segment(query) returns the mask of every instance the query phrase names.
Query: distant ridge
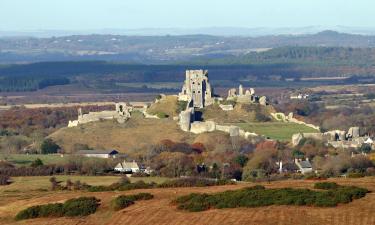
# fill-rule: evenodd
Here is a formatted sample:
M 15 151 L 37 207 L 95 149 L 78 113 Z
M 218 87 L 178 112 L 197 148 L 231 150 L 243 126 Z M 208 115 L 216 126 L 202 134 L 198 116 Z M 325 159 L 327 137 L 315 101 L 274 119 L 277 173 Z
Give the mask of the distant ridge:
M 45 30 L 1 31 L 0 29 L 0 37 L 18 37 L 22 36 L 33 37 L 44 37 L 42 38 L 57 36 L 55 37 L 74 35 L 104 34 L 138 36 L 154 36 L 177 35 L 190 35 L 201 34 L 219 36 L 245 36 L 254 37 L 272 35 L 297 35 L 312 34 L 327 30 L 330 30 L 342 33 L 368 35 L 375 35 L 375 28 L 367 27 L 350 27 L 342 26 L 330 27 L 309 26 L 305 27 L 285 27 L 277 28 L 257 27 L 253 28 L 237 27 L 213 27 L 191 28 L 152 28 L 130 29 L 110 29 L 88 30 Z

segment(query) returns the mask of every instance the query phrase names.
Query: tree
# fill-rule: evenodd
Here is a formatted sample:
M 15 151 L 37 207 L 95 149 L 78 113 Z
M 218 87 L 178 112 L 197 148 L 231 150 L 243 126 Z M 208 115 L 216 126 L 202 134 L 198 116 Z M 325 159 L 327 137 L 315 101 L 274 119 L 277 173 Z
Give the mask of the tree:
M 46 139 L 42 142 L 41 147 L 41 153 L 44 154 L 50 154 L 57 153 L 60 148 L 60 146 L 55 143 L 52 139 L 48 138 L 49 139 Z
M 242 167 L 244 167 L 249 159 L 248 158 L 246 155 L 241 154 L 241 155 L 236 156 L 234 159 L 234 161 Z
M 371 145 L 367 144 L 364 143 L 364 145 L 363 143 L 359 149 L 359 151 L 364 152 L 362 153 L 367 153 L 371 152 L 372 148 L 371 149 Z
M 36 159 L 36 160 L 32 162 L 30 166 L 32 167 L 36 167 L 43 166 L 44 165 L 41 159 L 39 158 Z

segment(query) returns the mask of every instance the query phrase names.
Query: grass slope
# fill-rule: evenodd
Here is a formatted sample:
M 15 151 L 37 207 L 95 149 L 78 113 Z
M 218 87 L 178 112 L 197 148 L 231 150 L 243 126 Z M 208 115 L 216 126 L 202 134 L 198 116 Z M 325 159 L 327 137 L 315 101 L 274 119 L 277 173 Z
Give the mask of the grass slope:
M 247 131 L 252 132 L 263 135 L 270 138 L 283 141 L 290 141 L 293 134 L 300 133 L 313 133 L 317 132 L 315 129 L 302 125 L 294 123 L 278 122 L 265 122 L 263 123 L 236 123 L 232 124 L 238 126 Z
M 176 122 L 170 119 L 144 119 L 142 115 L 135 114 L 125 124 L 120 124 L 115 121 L 106 121 L 84 124 L 80 126 L 71 128 L 63 128 L 54 133 L 50 137 L 53 139 L 67 152 L 72 152 L 75 143 L 87 144 L 89 146 L 98 149 L 115 149 L 121 152 L 130 154 L 133 153 L 141 153 L 146 146 L 157 143 L 164 139 L 170 139 L 177 142 L 188 141 L 194 138 L 194 135 L 181 131 Z

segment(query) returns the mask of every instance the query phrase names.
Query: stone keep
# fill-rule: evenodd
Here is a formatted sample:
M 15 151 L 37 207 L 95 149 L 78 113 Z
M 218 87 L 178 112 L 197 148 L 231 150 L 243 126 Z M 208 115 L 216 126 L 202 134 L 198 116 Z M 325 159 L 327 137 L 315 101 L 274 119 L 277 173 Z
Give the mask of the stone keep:
M 186 78 L 181 92 L 179 93 L 178 100 L 191 102 L 193 107 L 198 108 L 202 108 L 213 103 L 212 92 L 211 86 L 209 82 L 208 75 L 208 70 L 186 70 Z

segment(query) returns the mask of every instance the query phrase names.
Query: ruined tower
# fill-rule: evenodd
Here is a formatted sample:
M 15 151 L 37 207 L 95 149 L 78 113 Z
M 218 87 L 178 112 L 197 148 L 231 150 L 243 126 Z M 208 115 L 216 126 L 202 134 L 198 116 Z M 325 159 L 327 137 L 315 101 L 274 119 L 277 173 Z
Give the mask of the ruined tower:
M 182 90 L 179 94 L 178 99 L 181 101 L 188 101 L 193 107 L 198 108 L 202 108 L 213 103 L 212 92 L 211 86 L 209 83 L 208 74 L 208 70 L 186 70 L 186 78 Z

